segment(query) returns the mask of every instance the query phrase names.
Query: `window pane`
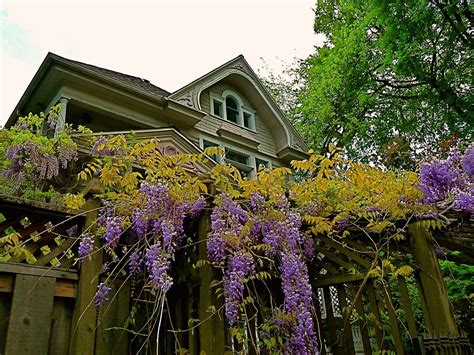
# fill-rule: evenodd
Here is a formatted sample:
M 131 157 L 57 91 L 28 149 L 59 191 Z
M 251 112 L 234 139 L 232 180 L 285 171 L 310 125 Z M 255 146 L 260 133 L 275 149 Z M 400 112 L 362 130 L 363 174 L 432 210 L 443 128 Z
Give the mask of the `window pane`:
M 231 97 L 227 97 L 226 100 L 226 106 L 235 110 L 238 111 L 238 104 L 236 100 Z
M 266 161 L 258 158 L 255 158 L 257 169 L 257 171 L 262 164 L 265 168 L 269 168 L 269 162 Z
M 215 143 L 205 140 L 203 140 L 203 148 L 205 149 L 211 147 L 219 147 L 219 144 Z M 213 155 L 209 155 L 209 157 L 213 160 L 217 162 L 219 161 L 219 156 L 214 154 Z
M 227 150 L 226 148 L 226 158 L 242 164 L 248 165 L 248 156 L 234 152 L 235 151 Z
M 223 118 L 223 104 L 220 102 L 216 100 L 213 100 L 213 110 L 214 114 L 218 116 Z
M 226 112 L 227 120 L 232 121 L 230 122 L 238 123 L 239 111 L 239 109 L 237 101 L 231 97 L 227 97 L 226 100 Z
M 244 122 L 244 126 L 247 128 L 253 129 L 252 115 L 248 113 L 244 112 L 243 114 Z

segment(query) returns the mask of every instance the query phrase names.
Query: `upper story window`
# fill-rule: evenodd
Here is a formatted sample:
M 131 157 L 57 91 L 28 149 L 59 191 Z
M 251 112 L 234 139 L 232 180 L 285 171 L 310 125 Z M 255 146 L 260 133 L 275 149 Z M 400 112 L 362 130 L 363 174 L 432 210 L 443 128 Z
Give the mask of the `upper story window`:
M 240 110 L 240 106 L 237 101 L 233 97 L 229 96 L 227 96 L 225 100 L 226 106 L 226 119 L 230 121 L 235 123 L 239 123 Z
M 238 95 L 230 90 L 225 90 L 221 96 L 216 95 L 211 93 L 211 112 L 212 114 L 251 130 L 255 130 L 255 112 L 252 110 L 244 106 L 242 101 Z

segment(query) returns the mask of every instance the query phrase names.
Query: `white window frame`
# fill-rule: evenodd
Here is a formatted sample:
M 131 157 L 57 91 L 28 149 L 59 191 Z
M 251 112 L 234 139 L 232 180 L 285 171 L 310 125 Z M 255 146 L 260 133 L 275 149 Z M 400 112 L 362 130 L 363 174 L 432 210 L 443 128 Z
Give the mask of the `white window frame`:
M 226 114 L 225 99 L 213 93 L 210 93 L 210 102 L 211 114 L 222 119 L 226 119 Z M 221 116 L 214 112 L 214 101 L 216 101 L 220 103 L 222 108 L 222 113 L 223 115 Z
M 255 115 L 256 111 L 253 110 L 245 106 L 241 98 L 238 94 L 231 90 L 224 90 L 221 96 L 210 91 L 210 110 L 212 115 L 219 118 L 227 121 L 240 127 L 256 132 Z M 227 119 L 227 112 L 226 101 L 227 97 L 230 97 L 237 101 L 238 107 L 238 112 L 237 123 L 234 122 Z M 223 116 L 217 115 L 214 111 L 214 101 L 219 102 L 222 106 L 223 112 Z M 244 123 L 244 113 L 249 115 L 249 127 L 246 127 Z
M 255 122 L 255 111 L 248 108 L 244 106 L 241 107 L 242 115 L 242 121 L 243 127 L 249 129 L 253 131 L 256 131 Z M 244 114 L 248 114 L 249 116 L 249 123 L 250 123 L 249 127 L 246 127 L 245 125 Z

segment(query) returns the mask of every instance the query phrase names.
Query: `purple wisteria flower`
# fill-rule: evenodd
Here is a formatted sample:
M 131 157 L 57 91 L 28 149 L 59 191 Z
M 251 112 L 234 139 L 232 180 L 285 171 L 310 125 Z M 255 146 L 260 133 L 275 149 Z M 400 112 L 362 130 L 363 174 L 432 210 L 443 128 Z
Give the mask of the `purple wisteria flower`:
M 423 163 L 420 168 L 420 183 L 419 188 L 425 195 L 423 202 L 428 204 L 437 202 L 445 199 L 452 190 L 456 189 L 461 189 L 466 185 L 462 175 L 461 169 L 455 165 L 456 159 L 452 157 L 445 160 Z
M 233 201 L 230 195 L 226 194 L 222 194 L 220 197 L 219 203 L 214 209 L 211 215 L 211 232 L 208 239 L 207 246 L 207 252 L 209 260 L 213 262 L 219 263 L 226 254 L 226 250 L 229 245 L 227 242 L 228 236 L 234 236 L 240 234 L 243 226 L 249 219 L 248 215 L 244 209 Z
M 67 235 L 70 237 L 71 237 L 75 236 L 78 230 L 78 226 L 76 225 L 74 225 L 72 226 L 66 230 Z
M 348 218 L 344 218 L 336 222 L 335 229 L 340 233 L 344 232 L 349 226 L 349 220 Z
M 264 203 L 264 198 L 258 193 L 253 193 L 250 198 L 250 203 L 251 211 L 255 213 L 259 213 L 262 211 Z
M 462 211 L 468 212 L 472 214 L 474 214 L 474 188 L 471 188 L 469 191 L 465 192 L 461 192 L 458 198 L 454 203 L 455 207 Z
M 96 293 L 94 297 L 94 305 L 98 308 L 99 308 L 109 300 L 108 296 L 111 290 L 112 290 L 109 286 L 108 288 L 103 282 L 98 285 Z
M 201 214 L 204 209 L 206 204 L 205 199 L 203 196 L 200 196 L 194 203 L 191 208 L 191 218 L 195 219 L 196 218 Z
M 229 259 L 224 282 L 225 313 L 228 321 L 231 326 L 234 325 L 238 318 L 238 308 L 239 304 L 242 299 L 244 290 L 244 283 L 243 285 L 244 278 L 254 271 L 254 266 L 253 259 L 251 255 L 239 252 L 235 254 Z
M 130 275 L 137 275 L 141 270 L 142 261 L 141 256 L 142 258 L 141 254 L 138 250 L 134 250 L 131 254 L 129 258 L 129 264 L 128 262 L 129 271 Z
M 308 270 L 306 265 L 298 255 L 294 253 L 285 251 L 281 253 L 281 262 L 280 269 L 285 302 L 284 306 L 287 313 L 295 316 L 295 322 L 291 322 L 289 326 L 290 337 L 287 346 L 289 353 L 308 354 L 312 354 L 317 353 L 318 346 L 316 334 L 314 330 L 311 311 L 313 307 L 312 302 L 312 291 L 309 281 Z
M 93 253 L 94 241 L 93 237 L 87 234 L 83 234 L 85 235 L 81 236 L 80 243 L 78 250 L 78 256 L 82 258 L 88 256 Z
M 117 244 L 123 231 L 122 225 L 123 217 L 117 216 L 107 216 L 105 222 L 106 232 L 104 237 L 106 244 L 106 246 L 110 248 L 114 248 Z
M 464 170 L 466 174 L 470 181 L 470 182 L 474 182 L 474 145 L 467 149 L 464 155 L 461 159 L 461 163 Z
M 170 260 L 159 244 L 155 244 L 149 248 L 146 252 L 146 264 L 147 270 L 149 274 L 150 282 L 151 286 L 156 290 L 160 290 L 166 293 L 173 284 L 172 278 L 169 276 L 168 272 L 170 264 Z

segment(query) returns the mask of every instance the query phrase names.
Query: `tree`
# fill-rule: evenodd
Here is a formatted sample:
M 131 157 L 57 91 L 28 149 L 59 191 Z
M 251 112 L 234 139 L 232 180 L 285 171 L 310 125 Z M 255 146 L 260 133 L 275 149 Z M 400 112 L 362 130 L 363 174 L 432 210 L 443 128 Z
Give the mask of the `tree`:
M 359 160 L 370 160 L 393 166 L 410 166 L 416 158 L 439 152 L 444 141 L 450 142 L 457 139 L 470 141 L 473 136 L 472 124 L 473 120 L 472 71 L 473 65 L 472 8 L 468 1 L 409 0 L 403 1 L 373 0 L 318 0 L 316 4 L 314 30 L 326 36 L 326 42 L 310 56 L 301 67 L 300 76 L 306 83 L 299 92 L 299 106 L 294 120 L 300 131 L 312 147 L 323 152 L 333 143 L 344 146 L 352 157 Z

